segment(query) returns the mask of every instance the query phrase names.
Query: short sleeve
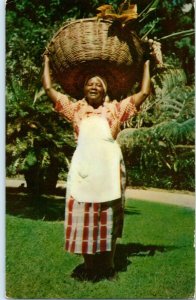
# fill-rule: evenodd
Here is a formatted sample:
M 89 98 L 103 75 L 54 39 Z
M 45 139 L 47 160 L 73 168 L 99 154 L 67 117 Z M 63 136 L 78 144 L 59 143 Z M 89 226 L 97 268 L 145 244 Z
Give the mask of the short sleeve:
M 69 121 L 72 122 L 73 120 L 75 108 L 75 103 L 70 100 L 69 99 L 67 96 L 62 94 L 63 93 L 58 93 L 57 99 L 55 103 L 55 110 L 59 113 Z
M 122 123 L 126 121 L 131 117 L 138 113 L 138 110 L 135 105 L 134 96 L 130 96 L 117 103 L 116 104 L 116 108 L 118 117 L 120 122 Z

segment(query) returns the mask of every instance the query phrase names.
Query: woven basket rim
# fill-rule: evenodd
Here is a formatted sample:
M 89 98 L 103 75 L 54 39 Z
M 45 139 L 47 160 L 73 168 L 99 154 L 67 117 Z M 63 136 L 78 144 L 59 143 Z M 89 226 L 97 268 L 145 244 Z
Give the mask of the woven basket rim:
M 92 21 L 93 23 L 93 21 L 97 21 L 97 23 L 101 22 L 111 24 L 114 22 L 112 20 L 106 19 L 96 17 L 92 17 L 90 18 L 82 18 L 74 20 L 64 22 L 59 29 L 54 35 L 49 43 L 50 44 L 55 39 L 56 39 L 57 36 L 66 28 L 72 25 L 73 24 Z

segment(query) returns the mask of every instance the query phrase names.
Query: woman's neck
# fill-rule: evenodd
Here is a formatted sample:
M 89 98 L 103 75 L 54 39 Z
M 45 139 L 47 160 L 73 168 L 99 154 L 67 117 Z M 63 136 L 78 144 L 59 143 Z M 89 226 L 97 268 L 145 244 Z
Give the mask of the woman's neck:
M 85 99 L 89 106 L 91 106 L 95 109 L 99 109 L 98 108 L 104 105 L 104 101 L 101 103 L 88 103 L 90 102 L 86 99 Z

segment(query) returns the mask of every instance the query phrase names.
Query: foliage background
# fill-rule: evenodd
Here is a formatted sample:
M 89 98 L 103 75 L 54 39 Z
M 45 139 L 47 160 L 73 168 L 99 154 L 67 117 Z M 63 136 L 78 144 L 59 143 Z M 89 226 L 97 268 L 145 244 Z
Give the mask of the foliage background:
M 97 7 L 103 4 L 110 3 L 117 8 L 122 1 L 80 0 L 48 0 L 8 0 L 6 4 L 6 121 L 7 130 L 6 145 L 7 176 L 15 176 L 24 174 L 29 191 L 38 194 L 53 190 L 59 178 L 66 179 L 66 175 L 75 144 L 70 124 L 56 115 L 50 102 L 44 92 L 41 85 L 42 63 L 42 55 L 48 42 L 65 21 L 95 16 Z M 155 71 L 152 81 L 154 88 L 150 99 L 145 103 L 141 113 L 136 117 L 125 124 L 125 128 L 119 137 L 128 169 L 128 183 L 137 186 L 150 186 L 155 187 L 194 190 L 194 36 L 187 33 L 188 30 L 194 29 L 194 3 L 190 0 L 167 0 L 159 1 L 151 1 L 151 14 L 143 14 L 143 21 L 137 23 L 135 29 L 141 37 L 148 32 L 148 38 L 161 37 L 162 47 L 164 55 L 165 69 Z M 150 2 L 146 0 L 135 0 L 139 12 L 143 11 Z M 177 36 L 175 32 L 187 32 Z M 174 35 L 169 38 L 163 38 L 168 35 Z

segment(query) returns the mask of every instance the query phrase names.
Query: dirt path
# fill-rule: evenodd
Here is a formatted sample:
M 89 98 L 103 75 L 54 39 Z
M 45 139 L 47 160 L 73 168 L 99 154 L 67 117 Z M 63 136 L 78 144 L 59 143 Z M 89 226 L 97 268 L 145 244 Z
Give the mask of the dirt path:
M 171 191 L 155 189 L 132 189 L 128 187 L 125 194 L 126 198 L 131 198 L 139 200 L 144 200 L 153 202 L 157 202 L 182 206 L 187 207 L 194 209 L 195 207 L 195 197 L 194 193 L 188 192 L 175 191 Z
M 153 189 L 133 189 L 129 187 L 128 187 L 125 194 L 126 198 L 129 198 L 154 202 L 159 202 L 161 203 L 177 205 L 187 207 L 194 209 L 195 207 L 195 194 L 190 192 L 183 191 L 172 191 L 157 189 L 151 188 Z M 26 186 L 25 180 L 21 179 L 6 179 L 6 187 L 18 187 L 22 185 Z M 65 183 L 61 181 L 59 181 L 57 185 L 59 187 L 65 187 Z

